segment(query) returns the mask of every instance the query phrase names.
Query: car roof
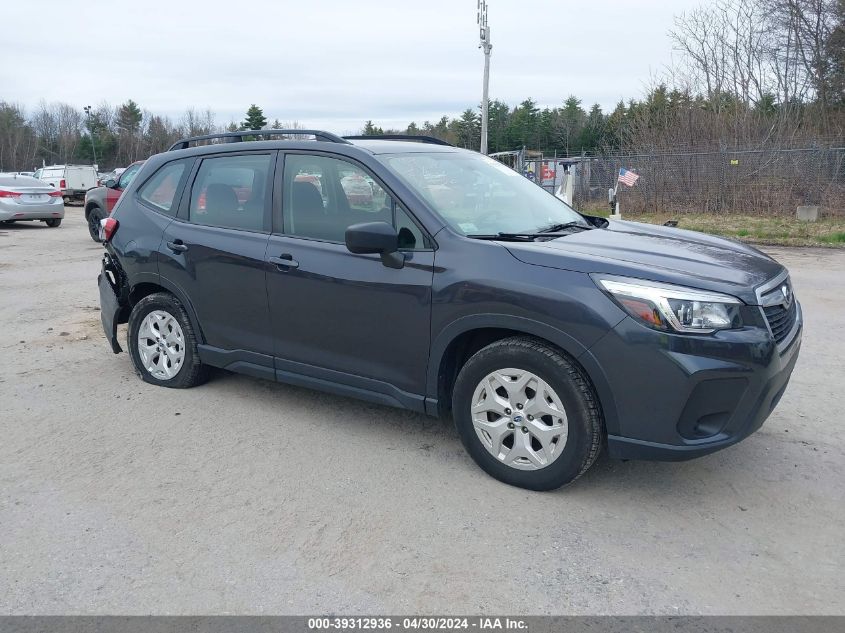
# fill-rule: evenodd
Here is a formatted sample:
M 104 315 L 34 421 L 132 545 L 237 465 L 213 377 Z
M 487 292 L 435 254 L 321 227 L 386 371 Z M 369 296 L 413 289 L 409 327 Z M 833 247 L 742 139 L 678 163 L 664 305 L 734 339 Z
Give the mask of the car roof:
M 258 140 L 218 143 L 192 146 L 184 149 L 172 149 L 157 155 L 156 165 L 167 160 L 206 154 L 237 152 L 265 149 L 271 151 L 296 150 L 312 150 L 320 152 L 334 152 L 350 155 L 350 149 L 367 152 L 372 155 L 423 153 L 463 153 L 471 151 L 452 146 L 406 141 L 382 140 L 351 140 L 343 143 L 314 140 L 280 139 L 276 140 Z
M 424 153 L 450 153 L 468 151 L 453 146 L 424 143 L 409 141 L 379 140 L 356 140 L 349 141 L 354 145 L 362 148 L 374 154 Z

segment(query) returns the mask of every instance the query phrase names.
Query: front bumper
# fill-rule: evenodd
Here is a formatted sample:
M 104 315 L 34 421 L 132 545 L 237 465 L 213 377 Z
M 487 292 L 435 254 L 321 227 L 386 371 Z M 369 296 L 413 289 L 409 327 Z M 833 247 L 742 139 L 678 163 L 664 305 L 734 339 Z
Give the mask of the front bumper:
M 597 369 L 601 378 L 595 381 L 605 412 L 608 430 L 608 452 L 614 458 L 678 461 L 705 455 L 739 442 L 760 428 L 776 406 L 785 391 L 799 354 L 804 317 L 798 304 L 794 330 L 784 345 L 778 346 L 763 321 L 738 330 L 720 332 L 710 336 L 686 336 L 654 331 L 627 317 L 583 356 L 582 361 L 588 370 Z

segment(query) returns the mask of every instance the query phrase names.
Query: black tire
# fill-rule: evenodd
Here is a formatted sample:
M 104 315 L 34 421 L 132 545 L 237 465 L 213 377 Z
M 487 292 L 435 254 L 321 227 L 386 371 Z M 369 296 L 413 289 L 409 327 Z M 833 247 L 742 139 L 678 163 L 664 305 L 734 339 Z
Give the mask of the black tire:
M 146 296 L 135 305 L 130 314 L 128 326 L 128 345 L 131 358 L 136 371 L 143 380 L 151 384 L 171 388 L 188 388 L 196 386 L 206 381 L 208 377 L 208 368 L 200 362 L 197 346 L 197 339 L 187 314 L 182 304 L 171 294 L 163 292 Z M 156 310 L 168 313 L 178 322 L 183 334 L 185 356 L 180 369 L 171 379 L 160 379 L 154 376 L 144 367 L 138 348 L 138 333 L 145 317 Z
M 62 222 L 62 218 L 53 218 L 45 220 L 45 222 L 46 226 L 52 228 L 56 228 L 60 226 Z
M 551 345 L 531 337 L 519 336 L 497 341 L 480 350 L 467 361 L 460 371 L 452 393 L 453 416 L 461 440 L 469 454 L 483 470 L 500 481 L 514 486 L 540 491 L 553 490 L 572 482 L 589 469 L 599 454 L 603 437 L 603 419 L 598 401 L 590 382 L 581 369 L 563 352 Z M 474 429 L 471 412 L 473 395 L 480 382 L 489 374 L 497 370 L 511 367 L 529 371 L 545 381 L 557 394 L 566 411 L 568 434 L 562 453 L 547 466 L 533 470 L 520 470 L 502 463 L 485 448 Z
M 99 206 L 93 205 L 87 214 L 87 218 L 89 234 L 95 242 L 101 242 L 99 233 L 100 225 L 100 221 L 107 216 Z

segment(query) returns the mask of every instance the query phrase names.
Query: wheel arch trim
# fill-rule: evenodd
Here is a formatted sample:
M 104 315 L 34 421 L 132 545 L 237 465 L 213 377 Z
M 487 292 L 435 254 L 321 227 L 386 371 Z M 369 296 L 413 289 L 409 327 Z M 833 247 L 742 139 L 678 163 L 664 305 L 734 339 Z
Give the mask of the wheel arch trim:
M 443 328 L 432 342 L 426 378 L 426 391 L 428 407 L 434 409 L 438 405 L 440 372 L 443 360 L 452 343 L 460 336 L 470 331 L 495 328 L 510 330 L 542 339 L 558 347 L 574 359 L 580 366 L 594 386 L 604 417 L 606 428 L 611 433 L 618 429 L 618 417 L 613 396 L 605 374 L 601 367 L 588 349 L 568 333 L 536 320 L 518 316 L 489 313 L 461 317 Z
M 205 344 L 205 338 L 194 308 L 186 293 L 176 284 L 166 278 L 154 273 L 147 273 L 136 276 L 130 283 L 130 294 L 137 287 L 141 285 L 148 285 L 158 287 L 163 291 L 168 292 L 177 298 L 184 308 L 189 318 L 197 339 L 198 344 Z

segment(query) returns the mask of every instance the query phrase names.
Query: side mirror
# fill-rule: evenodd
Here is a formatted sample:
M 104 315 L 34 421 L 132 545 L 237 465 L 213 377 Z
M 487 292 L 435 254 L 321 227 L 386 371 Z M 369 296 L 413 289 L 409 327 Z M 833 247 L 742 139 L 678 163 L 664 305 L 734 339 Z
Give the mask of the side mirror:
M 105 187 L 112 189 L 116 189 L 118 184 L 118 181 L 114 179 L 108 179 L 105 183 Z
M 371 222 L 352 225 L 347 228 L 345 234 L 345 241 L 348 251 L 357 254 L 379 254 L 385 266 L 393 268 L 402 268 L 404 264 L 404 255 L 397 252 L 399 247 L 399 237 L 395 227 L 385 222 Z

